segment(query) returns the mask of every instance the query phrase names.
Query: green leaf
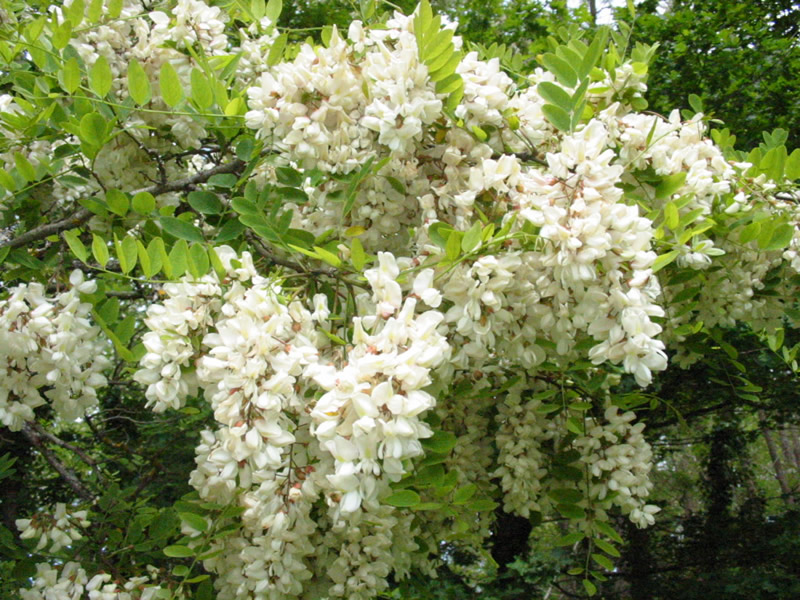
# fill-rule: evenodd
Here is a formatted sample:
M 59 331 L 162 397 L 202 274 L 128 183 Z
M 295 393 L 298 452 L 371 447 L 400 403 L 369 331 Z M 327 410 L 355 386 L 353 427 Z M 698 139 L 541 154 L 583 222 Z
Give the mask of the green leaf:
M 195 210 L 203 214 L 219 214 L 223 211 L 223 206 L 216 194 L 206 191 L 193 191 L 188 194 L 188 202 Z
M 220 228 L 214 241 L 218 243 L 224 243 L 238 238 L 246 228 L 244 224 L 237 220 L 233 219 L 228 221 Z
M 583 579 L 582 582 L 584 587 L 586 591 L 589 596 L 594 596 L 597 592 L 597 586 L 588 579 Z
M 190 77 L 192 99 L 200 109 L 208 109 L 214 102 L 213 94 L 209 80 L 199 69 L 193 67 Z
M 161 96 L 164 101 L 169 107 L 173 107 L 177 105 L 183 100 L 184 94 L 180 79 L 173 65 L 168 60 L 162 64 L 159 75 L 159 83 Z
M 548 53 L 542 56 L 542 63 L 546 69 L 554 75 L 562 85 L 572 88 L 576 86 L 577 82 L 577 73 L 566 61 L 551 53 Z
M 127 195 L 116 189 L 111 189 L 106 192 L 105 200 L 110 211 L 118 215 L 123 217 L 127 214 L 129 207 L 129 201 Z
M 565 535 L 558 539 L 554 544 L 555 546 L 560 547 L 571 546 L 578 542 L 582 541 L 586 537 L 583 532 L 576 531 Z
M 138 251 L 136 242 L 137 240 L 128 234 L 122 241 L 120 250 L 118 250 L 118 257 L 120 261 L 120 265 L 123 273 L 126 274 L 132 270 L 135 266 L 137 261 Z
M 658 256 L 654 262 L 652 266 L 653 274 L 659 271 L 674 261 L 680 254 L 680 250 L 673 250 Z
M 575 417 L 569 417 L 566 422 L 566 426 L 569 431 L 577 435 L 583 435 L 584 431 L 584 419 Z
M 65 4 L 62 8 L 64 17 L 72 23 L 73 27 L 78 27 L 83 20 L 85 11 L 85 5 L 84 0 L 73 0 L 72 4 L 68 7 Z
M 592 553 L 592 558 L 596 563 L 607 570 L 612 571 L 614 570 L 614 565 L 612 561 L 604 555 L 597 553 Z
M 322 247 L 318 246 L 314 246 L 314 250 L 319 258 L 332 266 L 337 268 L 341 266 L 341 259 L 335 254 Z
M 753 222 L 746 226 L 742 230 L 739 234 L 739 239 L 740 243 L 745 244 L 751 241 L 756 239 L 759 235 L 761 230 L 761 222 Z
M 37 179 L 36 173 L 34 168 L 27 158 L 19 152 L 14 152 L 13 157 L 18 172 L 27 182 L 31 182 Z
M 578 490 L 566 488 L 559 489 L 555 489 L 548 491 L 548 496 L 549 496 L 558 502 L 569 504 L 577 504 L 584 498 L 583 494 Z
M 542 106 L 542 112 L 551 124 L 555 126 L 559 131 L 569 132 L 571 128 L 571 120 L 569 114 L 561 108 L 552 104 L 546 104 Z
M 277 24 L 280 15 L 282 11 L 282 0 L 269 0 L 266 6 L 264 15 L 270 20 L 273 25 Z
M 64 89 L 68 94 L 74 93 L 80 85 L 81 79 L 81 72 L 77 57 L 72 57 L 64 63 L 61 72 L 61 82 Z
M 88 259 L 88 251 L 80 239 L 76 230 L 63 231 L 63 236 L 73 254 L 82 262 L 86 263 Z
M 208 530 L 209 525 L 206 519 L 200 515 L 189 512 L 179 512 L 178 515 L 182 521 L 189 525 L 192 528 L 200 532 L 204 532 Z
M 483 498 L 481 499 L 473 500 L 467 504 L 467 508 L 471 511 L 480 512 L 491 511 L 499 505 L 492 500 L 487 498 Z
M 572 519 L 581 520 L 586 518 L 586 513 L 584 509 L 580 507 L 573 504 L 568 504 L 560 503 L 556 505 L 557 511 L 566 518 Z
M 463 80 L 460 74 L 452 73 L 452 74 L 436 82 L 436 93 L 443 94 L 450 94 L 456 92 L 460 87 L 463 91 Z
M 686 179 L 687 173 L 683 171 L 672 175 L 665 176 L 660 183 L 656 187 L 655 192 L 657 200 L 671 197 L 675 193 L 684 185 Z
M 617 531 L 607 523 L 602 521 L 596 520 L 594 522 L 594 526 L 597 530 L 599 532 L 605 535 L 614 541 L 618 543 L 623 543 L 623 539 Z
M 621 555 L 619 551 L 610 543 L 601 539 L 594 539 L 593 542 L 596 547 L 610 555 L 616 557 L 620 557 Z
M 361 272 L 366 264 L 368 258 L 361 242 L 358 238 L 354 238 L 351 242 L 350 255 L 351 261 L 356 271 Z
M 432 437 L 421 440 L 422 446 L 428 451 L 443 454 L 449 453 L 455 446 L 457 442 L 457 437 L 452 432 L 442 431 L 435 431 Z
M 778 225 L 773 231 L 768 243 L 762 249 L 766 251 L 780 250 L 788 247 L 794 236 L 795 232 L 795 228 L 791 225 L 783 223 L 785 224 Z
M 189 567 L 185 565 L 177 565 L 173 568 L 172 573 L 173 575 L 179 577 L 184 577 L 190 573 Z
M 175 217 L 167 216 L 161 216 L 160 222 L 164 230 L 168 233 L 180 239 L 202 243 L 205 241 L 200 229 L 193 225 Z
M 460 488 L 454 493 L 453 500 L 453 504 L 459 505 L 464 504 L 470 500 L 474 496 L 477 491 L 477 487 L 474 483 L 470 483 Z
M 181 276 L 186 272 L 188 265 L 188 245 L 186 240 L 181 239 L 174 245 L 169 254 L 167 263 L 172 272 L 172 277 L 177 278 Z
M 119 18 L 125 0 L 108 0 L 107 8 L 108 16 L 113 19 Z
M 478 246 L 481 240 L 482 232 L 482 227 L 480 222 L 475 222 L 471 227 L 464 235 L 461 241 L 461 247 L 464 252 L 470 252 Z
M 184 545 L 169 545 L 163 549 L 163 552 L 166 556 L 176 558 L 183 558 L 190 557 L 195 555 L 195 551 L 192 549 Z
M 461 61 L 462 57 L 461 52 L 454 52 L 444 64 L 434 71 L 430 72 L 429 76 L 432 81 L 436 82 L 443 81 L 453 75 Z M 451 93 L 456 88 L 449 88 L 445 91 L 440 92 L 442 93 Z M 458 80 L 461 80 L 461 76 L 457 74 Z
M 464 91 L 464 85 L 463 78 L 461 78 L 456 89 L 451 92 L 446 101 L 445 106 L 445 110 L 452 114 L 459 105 L 463 97 Z
M 156 269 L 151 262 L 149 253 L 143 243 L 138 239 L 136 240 L 138 260 L 142 271 L 147 278 L 150 278 L 158 272 L 160 268 L 160 263 Z
M 267 66 L 275 66 L 281 61 L 288 39 L 288 34 L 284 33 L 275 38 L 267 56 Z
M 134 210 L 140 214 L 145 215 L 149 214 L 154 210 L 156 205 L 154 196 L 148 192 L 139 192 L 132 198 L 131 204 Z
M 461 255 L 461 241 L 463 234 L 461 231 L 452 230 L 449 235 L 445 249 L 445 253 L 448 260 L 455 261 Z
M 103 9 L 104 0 L 91 0 L 87 14 L 88 21 L 93 24 L 98 22 L 102 15 Z
M 168 258 L 164 244 L 163 239 L 158 236 L 150 241 L 147 247 L 147 252 L 149 257 L 152 275 L 154 275 L 164 268 L 164 265 Z M 164 273 L 169 277 L 170 273 Z
M 92 247 L 92 253 L 96 261 L 101 267 L 105 267 L 109 259 L 109 252 L 106 240 L 97 234 L 93 234 Z
M 800 179 L 800 147 L 791 153 L 786 160 L 784 167 L 784 174 L 787 179 L 792 180 Z
M 136 104 L 141 106 L 147 104 L 151 98 L 151 89 L 150 82 L 146 73 L 139 61 L 134 58 L 129 63 L 127 74 L 128 80 L 128 89 L 130 96 Z
M 98 97 L 103 98 L 108 94 L 112 86 L 112 73 L 109 64 L 104 56 L 99 55 L 95 62 L 90 68 L 88 73 L 89 79 L 89 85 Z
M 419 494 L 418 494 L 412 490 L 400 490 L 383 499 L 382 503 L 392 506 L 399 507 L 411 507 L 419 504 L 421 500 Z
M 571 112 L 573 107 L 571 97 L 559 86 L 551 82 L 542 82 L 537 86 L 537 90 L 542 98 L 551 104 L 556 106 L 567 112 Z
M 488 135 L 483 129 L 476 125 L 471 126 L 471 131 L 480 142 L 484 142 L 488 139 Z
M 68 20 L 63 22 L 60 26 L 52 23 L 51 27 L 53 31 L 51 41 L 54 48 L 61 50 L 67 46 L 72 35 L 72 23 Z
M 188 256 L 188 267 L 191 274 L 197 279 L 201 278 L 203 276 L 208 272 L 210 265 L 208 254 L 204 245 L 195 243 L 190 246 Z
M 374 156 L 369 158 L 361 168 L 352 178 L 349 183 L 342 212 L 343 216 L 347 216 L 354 205 L 358 189 L 362 181 L 363 181 L 369 176 L 375 158 Z
M 81 140 L 93 146 L 97 147 L 102 146 L 105 141 L 107 128 L 106 120 L 98 112 L 92 112 L 83 116 L 80 122 L 80 136 Z
M 680 216 L 678 208 L 674 202 L 670 202 L 664 206 L 664 221 L 666 226 L 673 230 L 674 230 L 678 227 L 680 220 Z

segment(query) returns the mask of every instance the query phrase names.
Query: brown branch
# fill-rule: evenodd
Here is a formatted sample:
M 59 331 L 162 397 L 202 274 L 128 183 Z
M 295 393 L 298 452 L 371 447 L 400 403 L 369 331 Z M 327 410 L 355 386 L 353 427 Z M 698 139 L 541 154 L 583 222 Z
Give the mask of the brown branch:
M 76 454 L 83 462 L 97 470 L 98 475 L 102 480 L 104 477 L 98 467 L 99 463 L 87 454 L 80 448 L 69 443 L 48 432 L 37 423 L 33 422 L 28 424 L 39 436 L 46 439 L 51 442 Z
M 58 473 L 81 499 L 87 502 L 93 502 L 94 496 L 78 477 L 73 470 L 67 467 L 55 457 L 51 451 L 46 446 L 42 440 L 42 436 L 27 422 L 22 429 L 23 433 L 33 446 L 37 448 L 47 461 Z
M 81 225 L 90 219 L 93 213 L 85 208 L 80 208 L 73 214 L 57 221 L 39 226 L 10 240 L 0 242 L 0 248 L 7 247 L 16 248 Z M 170 182 L 159 183 L 131 192 L 135 194 L 145 192 L 151 193 L 155 196 L 171 192 L 190 189 L 196 185 L 205 182 L 211 177 L 218 174 L 235 173 L 243 168 L 246 163 L 237 159 L 231 162 L 219 165 L 202 171 L 186 178 Z
M 6 241 L 0 242 L 0 248 L 6 247 L 15 248 L 25 245 L 31 242 L 40 240 L 68 229 L 79 226 L 88 221 L 92 214 L 87 208 L 81 208 L 69 216 L 54 222 L 45 224 L 35 228 L 12 239 Z

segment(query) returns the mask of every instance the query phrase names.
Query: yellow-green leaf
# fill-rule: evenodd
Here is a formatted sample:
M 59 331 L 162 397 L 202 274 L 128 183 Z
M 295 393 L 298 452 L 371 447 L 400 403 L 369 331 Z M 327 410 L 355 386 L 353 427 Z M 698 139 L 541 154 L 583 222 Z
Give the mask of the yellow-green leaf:
M 112 73 L 109 65 L 105 57 L 100 54 L 89 70 L 89 86 L 100 98 L 104 98 L 109 92 L 112 86 Z
M 141 106 L 147 104 L 151 98 L 151 89 L 150 82 L 146 73 L 139 61 L 135 59 L 131 59 L 128 68 L 127 76 L 128 78 L 128 89 L 130 96 L 136 104 Z
M 107 245 L 106 240 L 97 234 L 93 234 L 92 245 L 92 253 L 96 261 L 101 267 L 105 267 L 109 259 L 109 251 Z
M 168 106 L 173 107 L 180 103 L 184 96 L 183 88 L 176 70 L 170 62 L 167 61 L 162 64 L 159 74 L 159 84 L 161 96 L 164 101 Z
M 82 262 L 86 263 L 88 258 L 88 251 L 80 239 L 76 230 L 63 231 L 63 236 L 73 254 Z
M 70 94 L 74 93 L 80 85 L 81 79 L 81 73 L 79 64 L 77 58 L 73 56 L 64 63 L 60 75 L 60 81 L 65 91 Z

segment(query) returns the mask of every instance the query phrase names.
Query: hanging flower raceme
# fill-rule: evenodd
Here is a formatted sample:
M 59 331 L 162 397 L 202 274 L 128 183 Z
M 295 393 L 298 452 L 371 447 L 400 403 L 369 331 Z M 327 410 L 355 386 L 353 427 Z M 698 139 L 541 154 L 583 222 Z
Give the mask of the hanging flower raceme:
M 34 420 L 34 409 L 47 404 L 51 406 L 57 416 L 65 420 L 74 420 L 96 405 L 98 390 L 108 383 L 102 371 L 109 365 L 103 340 L 98 337 L 99 327 L 91 324 L 89 317 L 92 305 L 80 301 L 80 293 L 94 293 L 97 285 L 92 281 L 85 281 L 81 271 L 75 270 L 69 278 L 69 290 L 48 296 L 43 285 L 38 283 L 24 284 L 12 288 L 8 297 L 0 302 L 0 421 L 14 431 L 21 429 L 25 422 Z

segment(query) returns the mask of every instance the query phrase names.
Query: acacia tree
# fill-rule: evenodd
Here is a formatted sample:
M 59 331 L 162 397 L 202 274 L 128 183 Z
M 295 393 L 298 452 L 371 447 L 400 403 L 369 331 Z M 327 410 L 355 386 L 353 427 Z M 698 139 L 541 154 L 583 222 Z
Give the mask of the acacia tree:
M 619 553 L 615 514 L 642 528 L 652 524 L 659 508 L 648 503 L 652 452 L 633 409 L 652 401 L 644 390 L 670 361 L 683 366 L 727 345 L 723 330 L 740 324 L 771 335 L 793 318 L 799 240 L 792 182 L 800 176 L 800 152 L 787 154 L 780 131 L 748 156 L 736 154 L 723 131 L 708 139 L 703 114 L 662 116 L 641 112 L 651 46 L 630 47 L 627 28 L 555 45 L 531 74 L 507 74 L 500 65 L 514 61 L 504 49 L 470 48 L 423 2 L 410 17 L 373 2 L 362 2 L 362 21 L 321 31 L 322 44 L 292 44 L 277 24 L 281 1 L 208 5 L 199 0 L 159 4 L 74 0 L 63 5 L 5 4 L 2 22 L 2 262 L 5 294 L 0 302 L 0 419 L 3 425 L 4 524 L 0 537 L 10 559 L 2 565 L 9 592 L 24 598 L 372 598 L 409 577 L 430 575 L 453 548 L 483 556 L 508 514 L 533 522 L 558 518 L 563 527 L 555 544 L 580 548 L 586 560 L 571 570 L 591 596 Z

